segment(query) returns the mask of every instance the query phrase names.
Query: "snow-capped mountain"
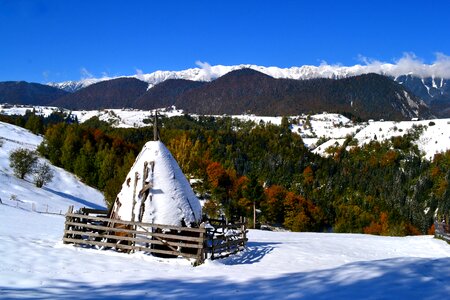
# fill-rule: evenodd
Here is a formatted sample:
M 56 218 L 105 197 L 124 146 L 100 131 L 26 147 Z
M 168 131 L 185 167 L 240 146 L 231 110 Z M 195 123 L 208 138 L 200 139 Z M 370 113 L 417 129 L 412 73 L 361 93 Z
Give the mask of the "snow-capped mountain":
M 249 64 L 231 65 L 233 66 L 216 65 L 212 66 L 207 63 L 198 62 L 199 67 L 178 71 L 164 71 L 160 70 L 150 73 L 144 74 L 140 72 L 134 75 L 120 76 L 121 77 L 133 77 L 146 82 L 149 84 L 149 88 L 168 79 L 182 79 L 196 81 L 210 81 L 218 78 L 232 71 L 243 69 L 252 69 L 260 72 L 275 78 L 281 78 L 301 80 L 305 79 L 322 78 L 336 79 L 371 73 L 375 73 L 392 77 L 400 82 L 403 82 L 403 76 L 408 76 L 417 77 L 427 81 L 427 78 L 435 78 L 431 81 L 435 81 L 437 87 L 441 81 L 450 78 L 448 70 L 439 62 L 430 65 L 406 62 L 400 61 L 394 64 L 388 63 L 374 62 L 364 65 L 359 64 L 352 66 L 331 65 L 324 63 L 318 66 L 309 65 L 299 66 L 295 66 L 288 68 L 282 68 L 274 66 L 267 67 L 263 66 Z M 113 79 L 112 77 L 103 77 L 101 78 L 93 78 L 83 79 L 79 81 L 69 81 L 58 83 L 49 83 L 49 85 L 63 89 L 72 92 L 98 82 Z
M 431 77 L 416 77 L 412 75 L 403 75 L 396 78 L 396 81 L 402 84 L 417 96 L 423 99 L 427 104 L 431 104 L 435 100 L 441 100 L 450 98 L 450 79 Z
M 106 77 L 102 77 L 104 78 L 92 78 L 82 79 L 78 81 L 74 81 L 56 82 L 51 82 L 47 83 L 47 85 L 58 88 L 71 93 L 75 92 L 90 85 L 94 84 L 98 82 L 104 81 L 112 79 L 113 78 Z

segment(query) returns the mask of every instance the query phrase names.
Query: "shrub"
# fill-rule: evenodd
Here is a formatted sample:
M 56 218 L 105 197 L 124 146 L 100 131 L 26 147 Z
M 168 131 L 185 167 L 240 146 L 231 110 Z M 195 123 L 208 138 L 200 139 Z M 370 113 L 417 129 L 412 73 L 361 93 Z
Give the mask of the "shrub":
M 40 188 L 45 184 L 51 182 L 54 176 L 54 174 L 50 167 L 48 163 L 43 163 L 37 165 L 34 171 L 34 180 L 36 187 Z
M 11 152 L 9 158 L 10 162 L 10 166 L 13 170 L 14 174 L 19 178 L 24 179 L 27 174 L 33 172 L 37 162 L 37 156 L 35 152 L 24 148 L 20 148 Z

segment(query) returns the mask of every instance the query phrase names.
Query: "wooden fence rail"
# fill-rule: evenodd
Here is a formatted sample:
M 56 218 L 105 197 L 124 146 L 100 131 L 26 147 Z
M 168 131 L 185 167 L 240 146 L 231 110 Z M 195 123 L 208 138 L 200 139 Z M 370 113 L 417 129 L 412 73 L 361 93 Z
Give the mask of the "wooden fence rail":
M 85 247 L 94 247 L 98 249 L 114 249 L 121 252 L 131 253 L 137 251 L 144 251 L 151 254 L 169 257 L 183 257 L 187 259 L 194 259 L 194 265 L 199 265 L 208 257 L 212 259 L 224 257 L 244 249 L 247 241 L 245 223 L 233 224 L 226 224 L 226 222 L 217 222 L 213 221 L 214 225 L 202 223 L 199 228 L 192 228 L 140 222 L 124 221 L 106 217 L 106 211 L 83 209 L 79 212 L 73 213 L 73 207 L 69 207 L 66 217 L 63 242 L 67 244 L 73 244 Z
M 212 260 L 229 256 L 245 249 L 246 242 L 248 240 L 246 236 L 247 235 L 246 222 L 244 218 L 238 223 L 231 223 L 223 218 L 221 219 L 212 219 L 208 220 L 209 226 L 206 226 L 206 230 L 207 240 L 205 245 L 206 251 Z
M 448 224 L 441 222 L 435 222 L 435 236 L 443 239 L 450 243 L 450 227 Z

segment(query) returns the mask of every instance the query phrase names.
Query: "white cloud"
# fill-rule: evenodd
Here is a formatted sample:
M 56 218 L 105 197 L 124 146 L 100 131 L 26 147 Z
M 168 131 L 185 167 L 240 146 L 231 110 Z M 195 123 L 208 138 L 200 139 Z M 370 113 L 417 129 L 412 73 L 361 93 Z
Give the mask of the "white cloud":
M 136 68 L 135 70 L 136 72 L 135 77 L 140 80 L 144 80 L 145 79 L 144 77 L 144 73 L 142 69 L 140 69 Z
M 208 81 L 210 81 L 216 78 L 218 76 L 212 72 L 212 68 L 210 64 L 207 62 L 196 61 L 195 64 L 199 67 L 200 67 L 203 74 L 202 75 L 202 79 Z
M 102 77 L 100 78 L 105 79 L 110 78 L 108 73 L 106 72 L 101 72 Z
M 444 54 L 440 53 L 435 54 L 436 57 L 433 63 L 427 64 L 413 53 L 404 53 L 400 59 L 394 60 L 394 63 L 385 62 L 368 58 L 360 54 L 359 59 L 363 64 L 357 73 L 361 74 L 372 72 L 396 77 L 400 75 L 410 74 L 422 77 L 435 77 L 450 78 L 450 57 Z
M 46 70 L 42 72 L 42 76 L 43 76 L 45 81 L 47 82 L 50 75 L 50 71 Z
M 93 74 L 88 71 L 85 67 L 82 67 L 80 70 L 81 78 L 83 79 L 87 79 L 94 78 Z

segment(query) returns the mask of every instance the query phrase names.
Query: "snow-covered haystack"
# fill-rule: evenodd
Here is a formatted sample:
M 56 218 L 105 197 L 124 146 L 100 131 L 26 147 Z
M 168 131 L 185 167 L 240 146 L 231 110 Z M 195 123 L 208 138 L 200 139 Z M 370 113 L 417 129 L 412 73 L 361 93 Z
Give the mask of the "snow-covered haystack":
M 169 151 L 161 141 L 150 141 L 145 144 L 128 174 L 120 192 L 117 197 L 112 210 L 112 218 L 130 221 L 136 221 L 166 225 L 181 226 L 185 225 L 189 227 L 200 222 L 202 214 L 200 202 L 193 192 L 189 183 L 175 160 Z

